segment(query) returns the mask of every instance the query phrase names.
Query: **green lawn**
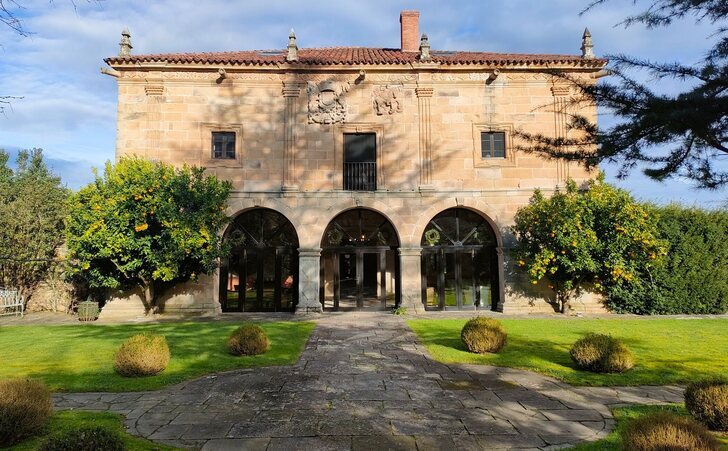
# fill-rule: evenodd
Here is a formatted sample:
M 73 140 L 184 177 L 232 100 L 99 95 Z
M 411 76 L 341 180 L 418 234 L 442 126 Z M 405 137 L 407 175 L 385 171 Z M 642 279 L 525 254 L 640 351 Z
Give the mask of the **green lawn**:
M 618 451 L 622 449 L 622 443 L 620 435 L 630 420 L 635 419 L 646 414 L 661 411 L 668 411 L 683 416 L 689 416 L 687 410 L 681 405 L 665 405 L 661 406 L 629 406 L 612 409 L 612 413 L 617 421 L 617 428 L 605 438 L 598 441 L 573 447 L 570 451 Z M 716 435 L 724 450 L 728 450 L 728 436 L 722 435 Z
M 94 391 L 129 391 L 152 390 L 206 374 L 240 368 L 290 364 L 297 361 L 315 324 L 311 322 L 263 322 L 259 325 L 267 332 L 271 342 L 270 350 L 263 355 L 247 357 L 233 357 L 226 352 L 226 339 L 240 323 L 207 322 L 203 323 L 169 323 L 149 325 L 97 325 L 0 327 L 0 378 L 32 378 L 42 380 L 53 391 L 87 392 Z M 141 378 L 127 378 L 117 375 L 113 368 L 114 353 L 126 338 L 140 332 L 156 333 L 166 337 L 172 355 L 168 368 L 159 375 Z
M 610 319 L 505 319 L 501 321 L 508 334 L 508 344 L 499 354 L 478 355 L 467 352 L 460 341 L 460 332 L 467 319 L 431 319 L 409 320 L 408 324 L 415 332 L 434 358 L 445 363 L 476 363 L 527 369 L 558 378 L 571 384 L 600 386 L 617 385 L 659 385 L 684 383 L 710 375 L 715 376 L 728 374 L 728 319 L 653 319 L 614 318 Z M 572 343 L 588 332 L 607 333 L 622 340 L 632 351 L 636 359 L 635 369 L 622 374 L 596 374 L 577 370 L 570 359 L 569 350 Z
M 101 427 L 119 434 L 122 438 L 126 449 L 142 451 L 157 451 L 175 450 L 175 448 L 151 442 L 147 440 L 130 435 L 126 433 L 123 424 L 121 415 L 109 413 L 100 413 L 69 411 L 62 411 L 54 414 L 49 423 L 41 435 L 26 440 L 10 448 L 12 451 L 29 451 L 36 450 L 41 444 L 45 442 L 50 435 L 89 426 Z

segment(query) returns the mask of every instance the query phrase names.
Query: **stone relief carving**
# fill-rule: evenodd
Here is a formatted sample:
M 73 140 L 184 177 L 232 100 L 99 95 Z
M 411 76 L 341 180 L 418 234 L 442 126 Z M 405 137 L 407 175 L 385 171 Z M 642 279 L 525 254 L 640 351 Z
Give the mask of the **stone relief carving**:
M 308 82 L 308 86 L 307 90 L 309 99 L 308 103 L 309 119 L 309 123 L 332 124 L 332 123 L 345 122 L 346 114 L 346 102 L 342 95 L 349 90 L 350 82 L 343 82 L 325 81 L 319 84 Z
M 387 85 L 385 86 L 379 86 L 374 88 L 372 92 L 373 103 L 374 109 L 377 115 L 389 114 L 390 115 L 401 112 L 402 108 L 400 100 L 402 96 L 402 91 L 400 86 L 391 86 Z
M 417 74 L 367 74 L 366 79 L 369 81 L 397 82 L 412 82 L 417 80 Z

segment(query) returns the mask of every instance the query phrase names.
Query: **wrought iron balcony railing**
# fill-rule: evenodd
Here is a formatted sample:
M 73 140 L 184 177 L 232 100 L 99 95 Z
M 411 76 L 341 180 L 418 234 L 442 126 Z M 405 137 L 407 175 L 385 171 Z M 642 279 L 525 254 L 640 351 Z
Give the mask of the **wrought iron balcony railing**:
M 344 185 L 344 190 L 361 191 L 374 191 L 377 189 L 376 184 L 376 162 L 361 162 L 353 163 L 345 162 L 343 175 Z

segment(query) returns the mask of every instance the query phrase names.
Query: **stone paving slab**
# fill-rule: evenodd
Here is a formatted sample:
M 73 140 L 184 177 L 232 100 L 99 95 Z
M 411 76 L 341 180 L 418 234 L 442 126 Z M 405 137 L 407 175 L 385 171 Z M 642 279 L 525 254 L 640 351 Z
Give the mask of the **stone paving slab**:
M 111 411 L 126 415 L 125 424 L 130 433 L 178 447 L 208 450 L 294 450 L 298 449 L 343 450 L 554 449 L 601 438 L 615 427 L 609 405 L 681 402 L 681 387 L 572 387 L 567 384 L 535 373 L 515 369 L 473 365 L 446 365 L 433 360 L 401 318 L 386 314 L 321 316 L 298 363 L 289 366 L 236 370 L 204 377 L 155 392 L 110 394 L 106 393 L 54 394 L 56 408 Z

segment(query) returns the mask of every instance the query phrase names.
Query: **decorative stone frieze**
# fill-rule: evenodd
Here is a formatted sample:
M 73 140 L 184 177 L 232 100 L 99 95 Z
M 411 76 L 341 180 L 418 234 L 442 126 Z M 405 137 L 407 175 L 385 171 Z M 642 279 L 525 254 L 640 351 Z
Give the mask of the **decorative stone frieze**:
M 402 96 L 402 89 L 398 86 L 380 86 L 373 89 L 372 96 L 374 110 L 378 116 L 386 114 L 390 115 L 402 112 L 402 108 L 400 100 Z
M 309 123 L 329 124 L 345 122 L 346 116 L 346 101 L 342 95 L 349 90 L 350 82 L 345 82 L 325 81 L 319 84 L 309 82 L 307 88 L 309 99 L 308 103 Z

